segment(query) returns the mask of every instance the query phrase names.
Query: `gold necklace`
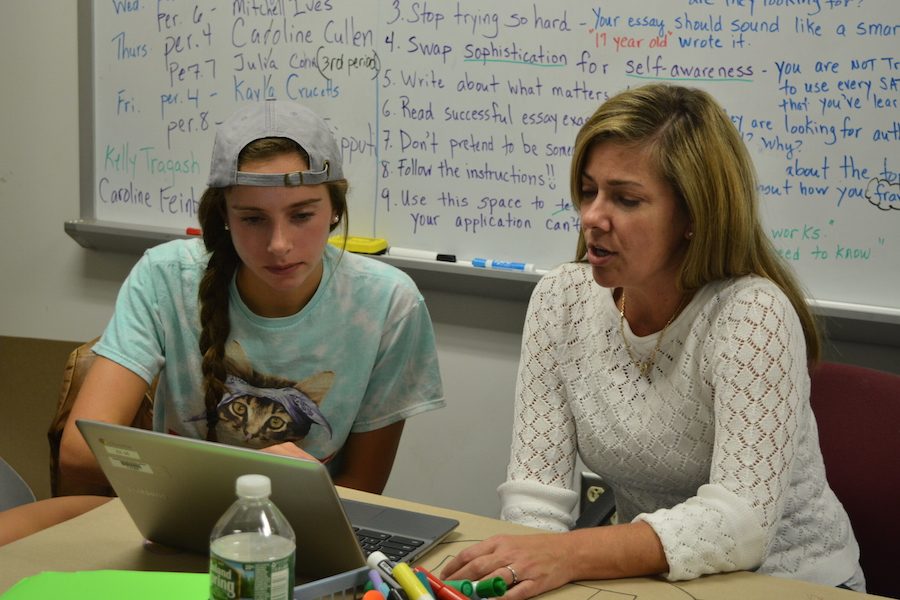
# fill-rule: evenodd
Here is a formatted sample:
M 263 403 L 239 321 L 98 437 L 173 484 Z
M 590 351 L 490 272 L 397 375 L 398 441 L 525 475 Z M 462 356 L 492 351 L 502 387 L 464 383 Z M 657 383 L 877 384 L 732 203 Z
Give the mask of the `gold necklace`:
M 620 331 L 628 354 L 633 363 L 637 366 L 641 375 L 646 377 L 654 362 L 657 354 L 660 348 L 663 337 L 668 327 L 679 313 L 683 306 L 686 297 L 682 295 L 682 298 L 675 310 L 662 329 L 660 333 L 655 346 L 649 357 L 646 361 L 639 361 L 636 357 L 628 341 L 624 330 L 626 297 L 624 287 L 622 293 L 622 305 L 620 311 Z

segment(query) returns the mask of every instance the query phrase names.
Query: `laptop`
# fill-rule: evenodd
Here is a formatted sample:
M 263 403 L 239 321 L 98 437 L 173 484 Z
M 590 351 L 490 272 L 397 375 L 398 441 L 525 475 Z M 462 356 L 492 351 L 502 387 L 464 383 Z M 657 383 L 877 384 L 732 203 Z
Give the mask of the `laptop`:
M 236 499 L 235 482 L 238 476 L 251 473 L 267 475 L 273 484 L 271 498 L 292 525 L 296 538 L 297 578 L 317 579 L 365 566 L 367 555 L 376 548 L 396 561 L 411 562 L 429 550 L 459 524 L 454 519 L 356 501 L 340 499 L 325 466 L 317 461 L 275 455 L 256 450 L 119 425 L 80 419 L 76 424 L 96 457 L 101 468 L 140 532 L 150 542 L 204 554 L 208 553 L 210 532 L 218 519 Z

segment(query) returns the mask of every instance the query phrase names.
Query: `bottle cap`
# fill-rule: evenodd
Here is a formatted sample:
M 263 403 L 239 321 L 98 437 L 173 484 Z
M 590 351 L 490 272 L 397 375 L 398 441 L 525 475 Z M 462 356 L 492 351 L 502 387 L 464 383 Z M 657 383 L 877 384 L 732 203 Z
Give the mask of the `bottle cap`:
M 246 474 L 238 477 L 236 481 L 236 492 L 239 497 L 250 498 L 259 498 L 268 497 L 271 493 L 271 481 L 267 476 L 256 474 Z

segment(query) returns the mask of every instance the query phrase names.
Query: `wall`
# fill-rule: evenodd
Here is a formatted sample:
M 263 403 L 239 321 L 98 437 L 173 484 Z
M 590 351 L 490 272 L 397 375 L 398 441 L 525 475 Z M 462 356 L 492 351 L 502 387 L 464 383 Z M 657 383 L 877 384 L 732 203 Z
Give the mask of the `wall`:
M 0 77 L 6 83 L 0 101 L 0 134 L 5 143 L 0 148 L 0 272 L 4 285 L 0 298 L 0 336 L 70 341 L 86 341 L 101 331 L 110 315 L 117 289 L 137 257 L 84 250 L 63 232 L 63 221 L 78 218 L 79 155 L 77 66 L 76 3 L 56 2 L 53 8 L 27 0 L 0 1 Z M 494 487 L 504 478 L 511 430 L 512 400 L 525 302 L 458 294 L 432 287 L 424 291 L 435 325 L 449 408 L 414 418 L 407 426 L 387 494 L 493 516 L 498 506 Z M 873 344 L 854 333 L 858 329 L 840 324 L 842 337 L 855 341 L 831 341 L 828 354 L 842 361 L 900 372 L 900 347 Z M 1 436 L 6 436 L 30 407 L 47 405 L 46 399 L 32 405 L 27 395 L 34 390 L 26 385 L 16 390 L 5 389 L 0 397 L 0 409 L 5 418 Z M 57 377 L 63 366 L 49 363 L 42 377 Z M 11 343 L 0 337 L 0 344 Z
M 0 337 L 0 381 L 4 381 L 0 393 L 0 403 L 7 425 L 0 439 L 0 456 L 12 466 L 29 484 L 36 497 L 43 498 L 50 496 L 48 429 L 56 408 L 62 381 L 63 366 L 76 343 L 28 338 Z

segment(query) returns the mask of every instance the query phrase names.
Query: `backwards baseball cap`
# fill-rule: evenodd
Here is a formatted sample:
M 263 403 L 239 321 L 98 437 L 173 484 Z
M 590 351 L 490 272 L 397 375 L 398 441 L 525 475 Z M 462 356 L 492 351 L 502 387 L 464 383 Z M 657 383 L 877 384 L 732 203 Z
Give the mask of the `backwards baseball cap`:
M 212 153 L 210 172 L 207 185 L 211 187 L 225 187 L 233 185 L 268 186 L 284 186 L 313 185 L 343 179 L 340 151 L 331 130 L 321 118 L 309 109 L 301 105 L 286 101 L 268 100 L 240 108 L 221 124 L 217 131 Z M 269 137 L 280 137 L 292 140 L 301 146 L 309 155 L 309 167 L 307 171 L 278 174 L 247 173 L 238 170 L 238 156 L 245 146 L 255 140 Z

